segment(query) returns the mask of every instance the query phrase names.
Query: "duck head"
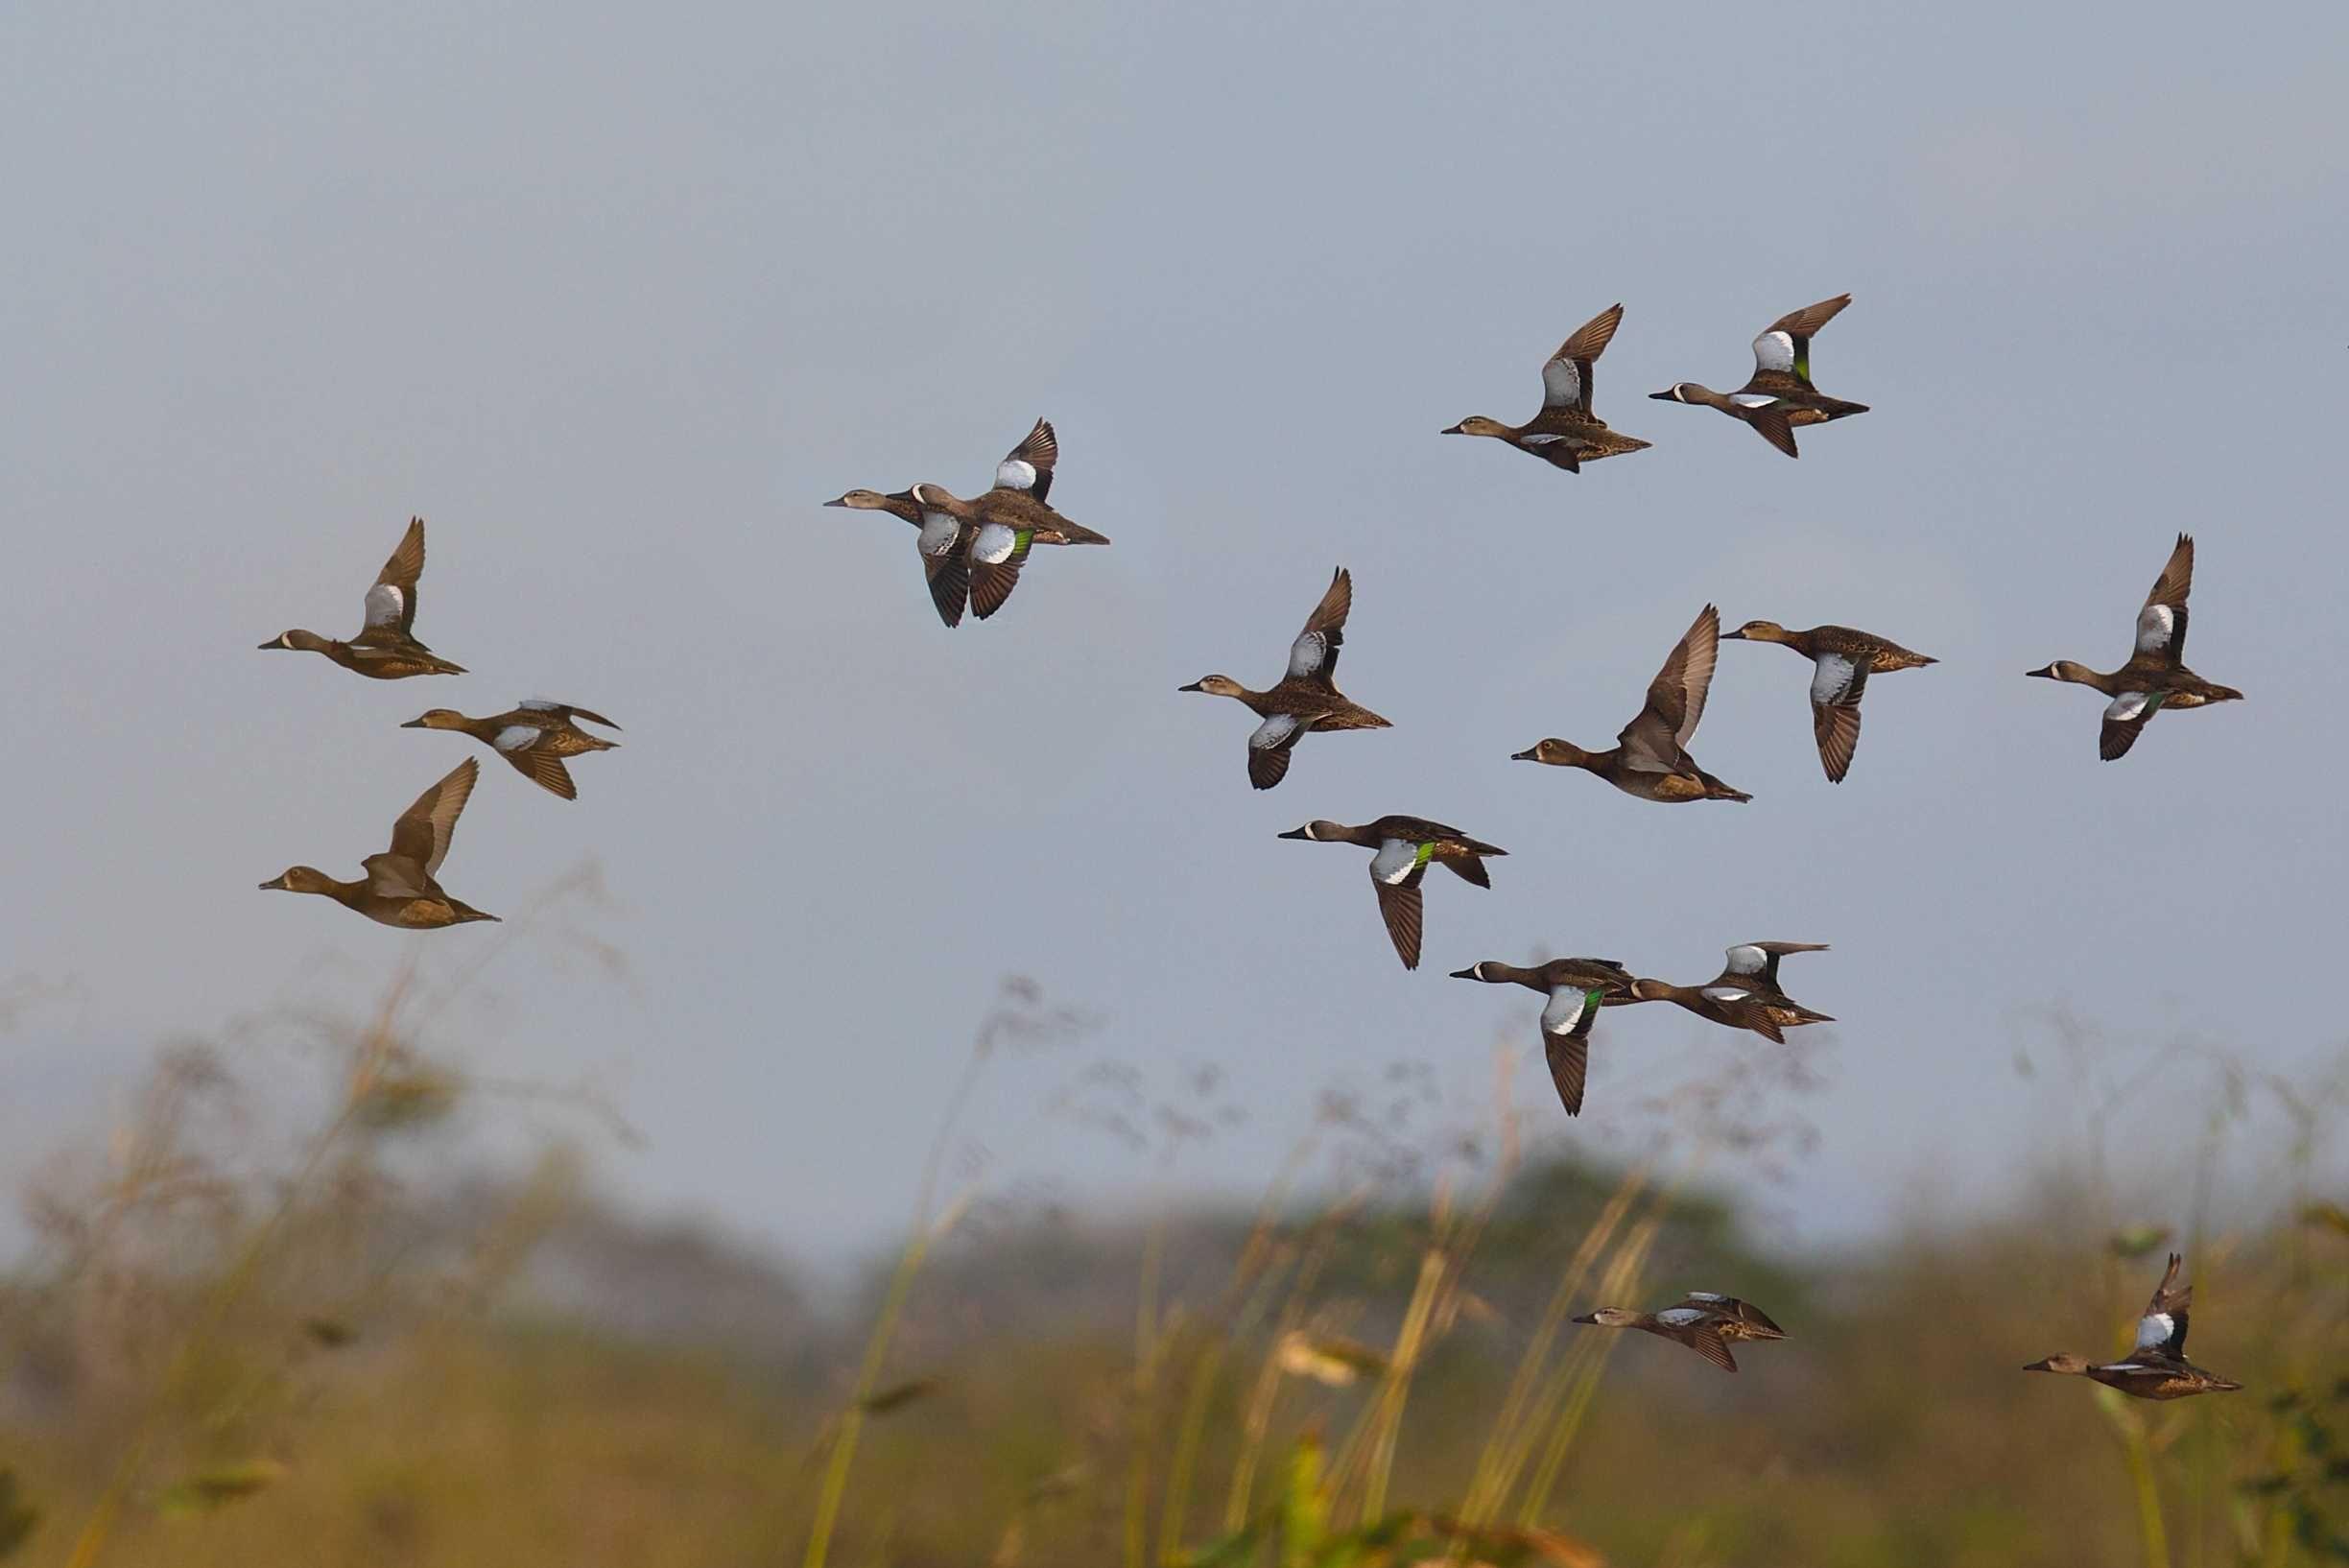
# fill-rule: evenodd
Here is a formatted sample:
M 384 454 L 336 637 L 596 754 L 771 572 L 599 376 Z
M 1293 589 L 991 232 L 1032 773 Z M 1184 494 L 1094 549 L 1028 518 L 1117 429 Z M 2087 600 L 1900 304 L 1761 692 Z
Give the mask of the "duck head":
M 1439 433 L 1498 438 L 1506 438 L 1509 432 L 1508 427 L 1496 420 L 1481 416 L 1471 416 Z
M 2058 1354 L 2023 1366 L 2023 1370 L 2076 1375 L 2083 1375 L 2089 1370 L 2089 1363 L 2083 1358 L 2069 1354 Z
M 1324 820 L 1315 820 L 1302 826 L 1277 835 L 1280 839 L 1315 842 L 1331 842 L 1343 840 L 1347 835 L 1344 825 Z
M 1718 396 L 1702 385 L 1689 382 L 1679 382 L 1665 390 L 1648 394 L 1651 400 L 1666 400 L 1686 403 L 1699 403 Z
M 1194 692 L 1230 697 L 1240 697 L 1245 690 L 1240 683 L 1222 674 L 1206 675 L 1198 681 L 1176 688 L 1184 692 Z
M 821 504 L 826 507 L 847 508 L 857 510 L 886 510 L 890 499 L 879 492 L 865 488 L 854 488 L 835 499 Z
M 325 893 L 331 891 L 338 884 L 322 872 L 307 866 L 295 866 L 275 878 L 259 885 L 260 891 L 281 891 L 309 893 Z
M 1602 1308 L 1588 1314 L 1576 1316 L 1572 1320 L 1578 1323 L 1605 1326 L 1633 1326 L 1638 1320 L 1639 1315 L 1623 1309 Z
M 313 632 L 297 629 L 284 631 L 277 637 L 257 646 L 260 651 L 285 650 L 301 651 L 322 651 L 330 645 L 330 640 Z
M 2049 678 L 2062 681 L 2094 684 L 2096 679 L 2096 673 L 2074 661 L 2057 660 L 2041 668 L 2026 672 L 2027 677 Z
M 416 719 L 404 724 L 399 727 L 406 727 L 443 730 L 463 729 L 471 722 L 456 710 L 438 708 L 426 712 Z
M 1498 966 L 1487 961 L 1483 961 L 1459 971 L 1450 972 L 1450 978 L 1456 978 L 1479 981 L 1497 980 L 1499 976 L 1486 973 Z
M 1640 1002 L 1670 999 L 1675 987 L 1665 982 L 1643 978 L 1634 978 L 1628 994 L 1633 1001 Z
M 1530 760 L 1554 766 L 1587 766 L 1592 754 L 1571 743 L 1554 738 L 1546 738 L 1528 749 L 1512 754 L 1512 760 Z
M 1751 620 L 1736 630 L 1720 632 L 1720 640 L 1755 640 L 1783 643 L 1789 635 L 1785 628 L 1775 622 L 1765 620 Z

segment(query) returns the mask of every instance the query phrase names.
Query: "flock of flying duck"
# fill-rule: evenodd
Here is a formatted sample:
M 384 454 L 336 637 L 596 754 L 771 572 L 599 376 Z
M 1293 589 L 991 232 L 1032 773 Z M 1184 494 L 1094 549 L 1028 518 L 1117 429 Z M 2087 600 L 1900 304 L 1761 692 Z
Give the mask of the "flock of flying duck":
M 1840 784 L 1851 767 L 1868 678 L 1936 662 L 1878 634 L 1837 625 L 1794 630 L 1759 619 L 1724 634 L 1709 604 L 1676 643 L 1613 747 L 1598 751 L 1548 737 L 1513 758 L 1584 770 L 1636 798 L 1662 803 L 1752 798 L 1700 768 L 1688 749 L 1704 711 L 1720 640 L 1778 643 L 1811 660 L 1813 733 L 1826 777 Z M 913 526 L 930 597 L 944 625 L 992 617 L 1008 602 L 1036 545 L 1108 545 L 1108 537 L 1063 516 L 1048 502 L 1059 451 L 1054 427 L 1042 418 L 998 464 L 991 487 L 967 500 L 928 482 L 893 493 L 855 488 L 825 505 L 887 512 Z M 1721 974 L 1695 987 L 1635 976 L 1615 960 L 1562 958 L 1526 968 L 1489 960 L 1454 972 L 1454 978 L 1523 986 L 1547 996 L 1539 1027 L 1554 1086 L 1569 1115 L 1582 1108 L 1591 1029 L 1602 1008 L 1667 1000 L 1713 1023 L 1783 1041 L 1785 1030 L 1833 1020 L 1789 998 L 1778 982 L 1781 958 L 1827 944 L 1757 940 L 1729 946 Z M 363 876 L 347 882 L 297 865 L 261 887 L 327 896 L 382 924 L 420 930 L 497 918 L 450 896 L 436 880 L 480 771 L 470 757 L 425 791 L 394 822 L 390 849 L 362 859 Z M 1351 574 L 1341 566 L 1293 641 L 1280 680 L 1261 691 L 1216 673 L 1179 689 L 1238 700 L 1260 719 L 1247 743 L 1247 777 L 1258 791 L 1278 786 L 1307 733 L 1388 728 L 1389 722 L 1345 696 L 1333 681 L 1352 604 Z M 2028 675 L 2087 685 L 2106 696 L 2099 754 L 2120 758 L 2157 712 L 2238 699 L 2242 693 L 2204 680 L 2182 664 L 2194 559 L 2193 538 L 2182 535 L 2137 617 L 2132 655 L 2110 674 L 2060 659 Z M 1651 397 L 1713 409 L 1746 425 L 1789 458 L 1799 456 L 1793 430 L 1867 413 L 1867 406 L 1820 393 L 1811 380 L 1810 340 L 1850 302 L 1846 294 L 1783 316 L 1753 341 L 1754 372 L 1732 393 L 1683 381 Z M 1430 819 L 1394 814 L 1354 826 L 1318 819 L 1279 837 L 1364 847 L 1381 916 L 1404 967 L 1417 968 L 1423 929 L 1422 883 L 1431 865 L 1489 888 L 1484 861 L 1507 851 Z M 1594 367 L 1622 321 L 1618 304 L 1577 329 L 1543 367 L 1543 407 L 1522 426 L 1473 415 L 1442 433 L 1495 439 L 1568 471 L 1651 444 L 1614 431 L 1592 409 Z M 343 668 L 377 680 L 465 673 L 414 636 L 424 548 L 423 520 L 415 519 L 366 596 L 363 629 L 346 640 L 291 629 L 261 648 L 315 652 Z M 616 746 L 578 725 L 620 726 L 577 705 L 534 698 L 483 719 L 438 707 L 401 726 L 463 732 L 481 741 L 534 784 L 565 799 L 577 798 L 565 760 Z M 2026 1369 L 2083 1375 L 2141 1398 L 2165 1399 L 2241 1387 L 2184 1361 L 2189 1287 L 2175 1287 L 2181 1260 L 2173 1253 L 2126 1360 L 2103 1365 L 2058 1354 Z M 1643 1330 L 1679 1342 L 1732 1372 L 1731 1342 L 1786 1337 L 1761 1310 L 1732 1296 L 1695 1293 L 1655 1314 L 1602 1308 L 1576 1321 Z

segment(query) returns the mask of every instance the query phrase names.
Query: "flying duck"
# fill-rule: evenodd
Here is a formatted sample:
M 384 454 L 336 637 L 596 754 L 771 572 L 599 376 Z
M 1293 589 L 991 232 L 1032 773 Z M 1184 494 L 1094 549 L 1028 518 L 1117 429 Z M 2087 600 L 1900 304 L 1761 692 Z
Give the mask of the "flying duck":
M 2136 1398 L 2169 1400 L 2213 1391 L 2236 1391 L 2243 1386 L 2191 1365 L 2184 1357 L 2192 1287 L 2174 1287 L 2182 1263 L 2180 1254 L 2171 1253 L 2165 1273 L 2139 1323 L 2130 1356 L 2118 1363 L 2092 1364 L 2075 1355 L 2059 1354 L 2024 1366 L 2025 1370 L 2084 1376 Z
M 2086 685 L 2113 699 L 2104 711 L 2100 736 L 2100 757 L 2108 761 L 2124 756 L 2155 713 L 2165 708 L 2191 708 L 2242 698 L 2242 692 L 2204 680 L 2182 664 L 2195 557 L 2194 537 L 2181 533 L 2170 558 L 2139 613 L 2132 655 L 2119 670 L 2105 675 L 2070 660 L 2058 660 L 2026 675 Z
M 1675 647 L 1649 689 L 1644 709 L 1619 732 L 1617 747 L 1595 753 L 1559 739 L 1545 739 L 1512 758 L 1583 769 L 1642 799 L 1669 803 L 1701 799 L 1746 801 L 1752 797 L 1700 770 L 1685 748 L 1702 717 L 1718 655 L 1719 619 L 1716 607 L 1708 604 Z
M 473 921 L 495 921 L 500 917 L 478 911 L 448 895 L 435 880 L 448 852 L 456 823 L 478 779 L 478 761 L 469 757 L 420 796 L 394 822 L 390 850 L 364 858 L 364 877 L 345 883 L 307 866 L 297 866 L 259 887 L 263 890 L 322 894 L 380 923 L 409 929 L 433 929 Z
M 1495 984 L 1516 984 L 1547 994 L 1550 999 L 1541 1015 L 1541 1033 L 1546 1057 L 1559 1100 L 1569 1115 L 1578 1115 L 1584 1102 L 1589 1038 L 1600 1009 L 1610 999 L 1627 997 L 1636 981 L 1619 962 L 1602 959 L 1561 957 L 1528 969 L 1490 960 L 1452 973 L 1451 977 Z
M 1049 421 L 1037 419 L 1034 429 L 999 463 L 993 488 L 966 502 L 935 485 L 914 485 L 911 493 L 922 512 L 923 547 L 961 551 L 968 558 L 970 607 L 981 620 L 990 617 L 1009 598 L 1033 544 L 1109 544 L 1108 537 L 1065 518 L 1046 503 L 1057 457 L 1056 437 Z
M 1422 903 L 1421 884 L 1430 864 L 1441 865 L 1477 887 L 1490 888 L 1483 857 L 1507 855 L 1507 851 L 1468 837 L 1456 828 L 1412 816 L 1388 815 L 1357 827 L 1319 819 L 1278 836 L 1282 839 L 1348 843 L 1376 850 L 1368 869 L 1385 924 L 1406 970 L 1417 968 L 1421 953 Z
M 1614 432 L 1591 411 L 1593 366 L 1617 330 L 1625 308 L 1618 302 L 1575 331 L 1543 367 L 1544 399 L 1541 409 L 1525 425 L 1513 426 L 1481 416 L 1471 416 L 1441 433 L 1495 438 L 1570 472 L 1578 472 L 1582 463 L 1644 449 L 1652 443 Z
M 436 655 L 412 634 L 417 605 L 417 582 L 425 561 L 424 524 L 419 517 L 413 518 L 402 539 L 365 596 L 364 629 L 347 641 L 331 639 L 304 630 L 290 630 L 257 647 L 264 651 L 283 650 L 318 652 L 342 667 L 371 678 L 393 679 L 425 675 L 465 674 L 463 668 Z
M 1692 382 L 1680 382 L 1649 397 L 1713 408 L 1745 423 L 1790 458 L 1800 456 L 1791 430 L 1867 412 L 1867 406 L 1820 394 L 1811 382 L 1809 349 L 1811 337 L 1851 302 L 1847 294 L 1791 312 L 1772 323 L 1754 340 L 1755 369 L 1743 389 L 1724 394 Z
M 1811 692 L 1815 739 L 1826 775 L 1831 781 L 1840 783 L 1848 772 L 1860 731 L 1860 703 L 1870 673 L 1883 674 L 1935 664 L 1937 659 L 1915 653 L 1872 633 L 1837 625 L 1792 631 L 1771 621 L 1754 620 L 1736 630 L 1722 633 L 1724 640 L 1755 640 L 1790 647 L 1814 662 L 1815 672 Z
M 1712 1293 L 1691 1292 L 1673 1306 L 1652 1314 L 1605 1307 L 1572 1319 L 1575 1322 L 1601 1326 L 1635 1328 L 1684 1344 L 1722 1370 L 1733 1373 L 1739 1369 L 1728 1344 L 1733 1342 L 1784 1340 L 1787 1335 L 1763 1312 L 1741 1299 Z
M 1762 1007 L 1770 1020 L 1781 1030 L 1836 1020 L 1793 1002 L 1779 986 L 1777 966 L 1786 954 L 1829 951 L 1829 944 L 1769 940 L 1742 943 L 1725 949 L 1725 965 L 1720 975 L 1700 989 L 1706 998 L 1720 1003 L 1753 1002 Z
M 1309 730 L 1341 730 L 1392 727 L 1389 722 L 1352 701 L 1336 689 L 1333 678 L 1351 602 L 1351 574 L 1342 566 L 1337 568 L 1329 587 L 1292 646 L 1287 673 L 1272 689 L 1254 692 L 1223 675 L 1209 675 L 1177 690 L 1235 698 L 1264 720 L 1248 740 L 1248 775 L 1253 788 L 1266 791 L 1277 785 L 1286 773 L 1294 745 Z
M 527 699 L 506 713 L 473 720 L 452 709 L 436 708 L 400 726 L 463 732 L 486 744 L 525 776 L 564 799 L 575 799 L 577 792 L 562 759 L 615 748 L 619 745 L 579 728 L 576 719 L 617 729 L 622 726 L 589 710 L 542 699 Z

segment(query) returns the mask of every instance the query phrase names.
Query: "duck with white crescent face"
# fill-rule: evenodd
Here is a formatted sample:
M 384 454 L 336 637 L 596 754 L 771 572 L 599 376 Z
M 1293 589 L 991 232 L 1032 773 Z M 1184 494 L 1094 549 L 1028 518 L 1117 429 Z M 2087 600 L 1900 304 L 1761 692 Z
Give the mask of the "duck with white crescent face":
M 1711 408 L 1748 425 L 1790 459 L 1800 456 L 1792 432 L 1795 428 L 1825 423 L 1867 412 L 1869 406 L 1819 393 L 1811 378 L 1810 344 L 1813 336 L 1851 302 L 1848 293 L 1789 313 L 1768 326 L 1752 343 L 1755 368 L 1744 386 L 1724 394 L 1698 383 L 1684 381 L 1650 394 L 1650 398 Z
M 2195 540 L 2182 533 L 2138 616 L 2131 655 L 2120 668 L 2108 674 L 2064 659 L 2026 672 L 2027 676 L 2086 685 L 2111 699 L 2103 714 L 2099 748 L 2101 760 L 2116 760 L 2127 753 L 2151 719 L 2163 709 L 2185 709 L 2242 699 L 2240 691 L 2205 680 L 2182 663 L 2195 562 Z

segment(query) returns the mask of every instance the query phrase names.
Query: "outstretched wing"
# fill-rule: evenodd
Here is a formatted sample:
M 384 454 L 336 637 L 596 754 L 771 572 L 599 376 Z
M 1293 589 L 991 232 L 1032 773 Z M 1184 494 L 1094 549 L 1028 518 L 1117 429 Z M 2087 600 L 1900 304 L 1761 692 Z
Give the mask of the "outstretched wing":
M 1587 1074 L 1588 1041 L 1601 1007 L 1596 993 L 1573 983 L 1554 987 L 1540 1018 L 1546 1058 L 1562 1105 L 1569 1115 L 1578 1115 L 1583 1103 Z
M 1846 775 L 1855 751 L 1861 726 L 1860 704 L 1872 664 L 1868 657 L 1823 652 L 1815 657 L 1811 698 L 1814 707 L 1815 739 L 1826 775 L 1831 781 L 1840 783 Z
M 1047 500 L 1057 454 L 1056 432 L 1048 420 L 1039 417 L 1032 430 L 999 463 L 995 479 L 996 488 L 1024 491 L 1039 502 Z
M 2124 692 L 2112 700 L 2104 711 L 2100 737 L 2100 755 L 2102 760 L 2115 760 L 2126 754 L 2163 701 L 2163 693 Z
M 1264 720 L 1248 739 L 1248 772 L 1251 785 L 1259 791 L 1276 787 L 1288 770 L 1293 746 L 1310 725 L 1292 715 L 1276 714 Z
M 367 594 L 365 604 L 365 632 L 394 631 L 403 637 L 411 636 L 417 605 L 417 582 L 425 561 L 424 526 L 421 517 L 415 518 Z
M 1422 868 L 1415 868 L 1406 881 L 1388 882 L 1373 877 L 1381 914 L 1394 946 L 1406 968 L 1415 970 L 1420 959 L 1423 919 Z
M 1708 604 L 1674 648 L 1649 689 L 1647 708 L 1671 732 L 1677 747 L 1685 748 L 1702 718 L 1718 656 L 1719 620 L 1717 607 Z
M 2174 1285 L 2183 1263 L 2181 1254 L 2170 1253 L 2167 1270 L 2138 1325 L 2131 1355 L 2154 1355 L 2183 1361 L 2193 1288 Z
M 1293 644 L 1288 669 L 1290 678 L 1312 679 L 1325 685 L 1332 683 L 1335 666 L 1343 643 L 1343 630 L 1351 606 L 1351 572 L 1341 566 L 1335 571 L 1331 584 Z
M 623 728 L 615 723 L 590 710 L 544 698 L 528 698 L 518 702 L 517 707 L 523 710 L 547 714 L 564 721 L 582 719 L 616 730 Z
M 1570 336 L 1543 367 L 1544 405 L 1546 409 L 1573 409 L 1586 416 L 1591 412 L 1592 366 L 1611 340 L 1620 323 L 1624 307 L 1619 303 L 1599 314 Z
M 1762 332 L 1753 342 L 1757 382 L 1774 375 L 1790 375 L 1804 388 L 1810 388 L 1809 339 L 1851 302 L 1847 293 L 1786 314 Z
M 468 758 L 420 796 L 394 823 L 390 853 L 412 861 L 422 867 L 427 876 L 436 876 L 447 854 L 457 821 L 479 777 L 478 761 Z
M 2181 663 L 2188 622 L 2187 600 L 2191 590 L 2194 562 L 2194 541 L 2190 535 L 2180 534 L 2171 556 L 2138 616 L 2135 646 L 2138 654 L 2158 655 L 2173 669 Z

